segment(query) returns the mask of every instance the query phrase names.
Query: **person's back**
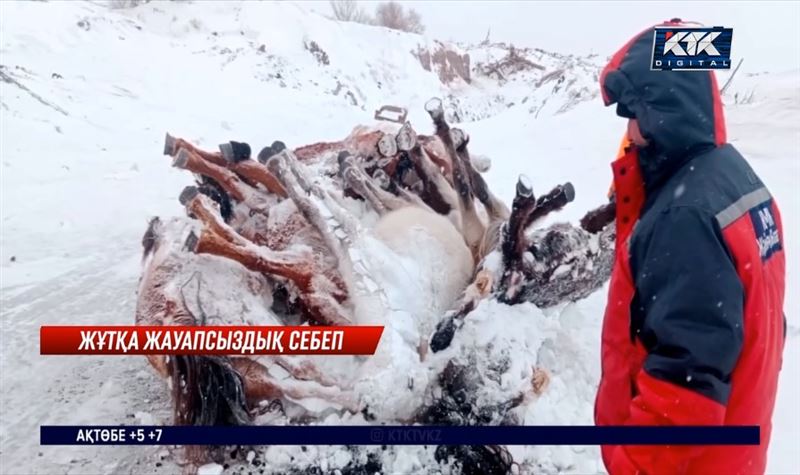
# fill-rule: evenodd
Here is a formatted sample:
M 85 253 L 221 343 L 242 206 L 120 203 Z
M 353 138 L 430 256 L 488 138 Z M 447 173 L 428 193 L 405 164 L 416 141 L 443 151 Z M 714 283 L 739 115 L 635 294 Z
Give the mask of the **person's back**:
M 613 58 L 600 79 L 606 104 L 618 103 L 618 114 L 634 120 L 642 142 L 614 164 L 618 235 L 618 251 L 603 328 L 603 374 L 597 396 L 596 421 L 599 425 L 625 424 L 658 425 L 728 424 L 761 426 L 761 445 L 740 447 L 603 447 L 604 460 L 611 473 L 764 473 L 785 330 L 783 311 L 785 264 L 779 208 L 765 186 L 733 146 L 726 143 L 722 106 L 715 80 L 711 72 L 649 71 L 653 35 L 650 29 L 635 38 Z

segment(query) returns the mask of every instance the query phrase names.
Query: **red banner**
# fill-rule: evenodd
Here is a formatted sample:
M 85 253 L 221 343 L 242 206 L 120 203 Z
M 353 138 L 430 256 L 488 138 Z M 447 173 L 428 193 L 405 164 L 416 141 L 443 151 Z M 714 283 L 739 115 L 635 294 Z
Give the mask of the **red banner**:
M 149 355 L 252 355 L 287 354 L 368 355 L 374 354 L 383 330 L 383 326 L 349 326 L 327 327 L 290 326 L 61 326 L 41 326 L 40 331 L 40 355 L 109 355 L 126 354 Z

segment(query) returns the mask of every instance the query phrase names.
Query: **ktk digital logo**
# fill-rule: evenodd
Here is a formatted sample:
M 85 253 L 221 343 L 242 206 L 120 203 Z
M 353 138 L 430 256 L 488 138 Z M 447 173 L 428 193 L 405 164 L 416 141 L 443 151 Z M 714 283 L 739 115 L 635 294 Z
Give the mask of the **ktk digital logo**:
M 730 69 L 730 59 L 733 29 L 721 27 L 682 27 L 655 27 L 651 70 L 675 71 L 688 70 L 703 70 Z

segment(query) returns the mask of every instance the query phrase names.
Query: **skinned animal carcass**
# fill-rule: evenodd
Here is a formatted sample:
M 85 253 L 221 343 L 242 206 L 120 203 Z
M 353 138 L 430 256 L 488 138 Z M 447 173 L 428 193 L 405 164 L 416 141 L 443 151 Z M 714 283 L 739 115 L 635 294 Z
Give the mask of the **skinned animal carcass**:
M 164 153 L 173 157 L 173 165 L 196 174 L 198 185 L 187 187 L 180 195 L 187 217 L 152 220 L 143 240 L 144 254 L 136 317 L 140 325 L 274 325 L 297 324 L 356 325 L 379 324 L 386 327 L 375 355 L 368 357 L 275 357 L 149 356 L 150 364 L 171 383 L 177 424 L 255 424 L 278 400 L 286 420 L 320 420 L 333 413 L 386 422 L 503 423 L 507 412 L 533 398 L 547 387 L 547 371 L 531 362 L 527 371 L 512 369 L 524 379 L 496 405 L 491 419 L 475 417 L 480 401 L 459 396 L 468 393 L 480 394 L 481 378 L 468 377 L 463 362 L 492 368 L 493 351 L 473 354 L 467 360 L 445 353 L 459 328 L 481 299 L 489 298 L 510 304 L 528 301 L 543 307 L 584 297 L 602 284 L 609 274 L 614 228 L 607 214 L 590 214 L 580 228 L 564 223 L 533 230 L 540 218 L 567 205 L 575 195 L 571 184 L 561 185 L 536 199 L 526 178 L 519 178 L 516 197 L 510 209 L 490 191 L 468 150 L 469 135 L 445 122 L 440 100 L 426 104 L 436 131 L 430 136 L 417 135 L 409 123 L 357 128 L 342 142 L 313 144 L 290 151 L 278 140 L 253 158 L 248 144 L 230 141 L 211 153 L 167 134 Z M 508 462 L 504 450 L 485 448 L 462 457 L 494 457 L 490 465 Z M 432 404 L 431 391 L 440 394 Z

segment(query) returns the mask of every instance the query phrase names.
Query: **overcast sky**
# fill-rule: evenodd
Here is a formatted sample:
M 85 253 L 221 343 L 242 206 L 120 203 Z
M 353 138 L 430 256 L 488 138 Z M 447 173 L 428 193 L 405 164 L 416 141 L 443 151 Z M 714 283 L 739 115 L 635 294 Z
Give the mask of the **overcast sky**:
M 707 2 L 674 1 L 666 2 L 642 1 L 573 1 L 545 2 L 523 1 L 401 1 L 399 2 L 420 11 L 427 29 L 427 35 L 437 39 L 475 42 L 482 40 L 491 28 L 491 41 L 502 41 L 567 53 L 595 53 L 608 57 L 632 36 L 648 26 L 675 17 L 700 22 L 708 26 L 733 27 L 732 63 L 744 58 L 743 71 L 782 71 L 800 68 L 800 1 L 769 2 L 765 1 Z M 326 13 L 331 12 L 328 3 L 319 2 L 314 9 Z M 374 12 L 374 2 L 362 2 L 365 9 Z

